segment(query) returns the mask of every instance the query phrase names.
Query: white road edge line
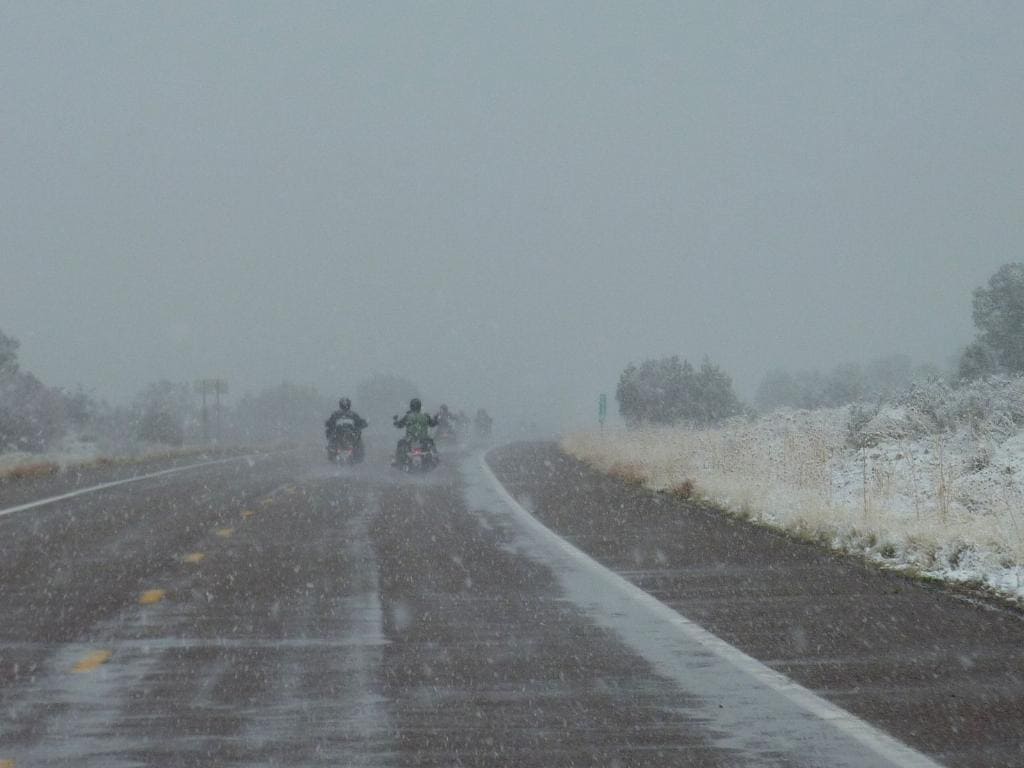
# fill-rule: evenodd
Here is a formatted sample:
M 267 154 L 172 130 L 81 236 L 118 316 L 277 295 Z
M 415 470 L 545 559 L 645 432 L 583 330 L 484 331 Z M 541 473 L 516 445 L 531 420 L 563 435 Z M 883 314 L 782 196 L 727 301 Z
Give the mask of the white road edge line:
M 0 510 L 0 517 L 71 498 L 88 493 L 94 492 L 121 485 L 203 467 L 253 458 L 261 454 L 249 454 L 247 455 L 198 463 L 167 469 L 152 473 L 100 484 L 71 492 L 47 498 Z
M 752 677 L 810 714 L 828 722 L 846 735 L 882 758 L 904 768 L 941 768 L 940 764 L 852 714 L 824 699 L 736 648 L 690 620 L 597 561 L 541 523 L 508 492 L 486 462 L 486 454 L 481 454 L 480 465 L 501 497 L 535 533 L 547 539 L 578 563 L 613 588 L 646 607 L 659 617 L 675 626 L 692 640 L 720 659 Z

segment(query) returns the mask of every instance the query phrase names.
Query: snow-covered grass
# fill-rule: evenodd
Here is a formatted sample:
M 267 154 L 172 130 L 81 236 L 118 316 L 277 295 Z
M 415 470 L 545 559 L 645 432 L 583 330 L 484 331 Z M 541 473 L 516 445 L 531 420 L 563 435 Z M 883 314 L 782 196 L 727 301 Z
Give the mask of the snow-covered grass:
M 794 532 L 842 551 L 862 554 L 883 564 L 951 581 L 981 584 L 1024 602 L 1024 430 L 1024 380 L 998 382 L 986 392 L 954 390 L 909 393 L 902 401 L 881 408 L 780 411 L 751 421 L 737 420 L 715 429 L 701 430 L 671 427 L 593 431 L 568 435 L 561 441 L 564 450 L 601 470 L 655 489 L 702 497 L 738 515 Z

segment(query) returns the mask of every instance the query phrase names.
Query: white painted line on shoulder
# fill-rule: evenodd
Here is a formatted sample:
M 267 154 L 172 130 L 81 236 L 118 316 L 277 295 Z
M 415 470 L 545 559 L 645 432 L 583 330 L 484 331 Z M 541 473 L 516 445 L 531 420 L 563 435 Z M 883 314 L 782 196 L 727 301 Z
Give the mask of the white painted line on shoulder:
M 688 639 L 725 663 L 746 674 L 809 714 L 827 722 L 851 739 L 890 764 L 902 768 L 940 768 L 940 764 L 852 714 L 824 699 L 736 648 L 682 615 L 591 557 L 541 523 L 515 499 L 501 483 L 488 465 L 485 456 L 480 455 L 480 465 L 499 495 L 524 525 L 528 526 L 534 534 L 555 546 L 594 577 L 681 631 Z
M 255 458 L 255 454 L 248 455 L 197 463 L 168 469 L 146 474 L 100 484 L 51 497 L 0 510 L 0 517 L 46 505 L 78 496 L 126 484 L 209 466 Z

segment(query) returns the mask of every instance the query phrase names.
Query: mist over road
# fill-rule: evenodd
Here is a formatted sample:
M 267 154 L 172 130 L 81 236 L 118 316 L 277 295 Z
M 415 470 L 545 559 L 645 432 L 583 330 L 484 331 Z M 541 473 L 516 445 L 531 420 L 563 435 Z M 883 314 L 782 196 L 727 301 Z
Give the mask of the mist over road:
M 781 690 L 768 675 L 740 667 L 679 629 L 670 610 L 607 587 L 615 576 L 533 528 L 475 453 L 449 453 L 440 469 L 424 477 L 405 477 L 388 468 L 384 450 L 371 451 L 366 463 L 350 470 L 328 466 L 319 450 L 300 450 L 223 462 L 96 490 L 0 517 L 0 764 L 21 766 L 412 765 L 543 766 L 570 765 L 929 765 L 930 761 L 858 720 Z M 520 499 L 543 506 L 552 500 L 552 448 L 534 445 L 492 454 L 494 469 Z M 72 490 L 73 477 L 0 485 L 0 510 Z M 995 765 L 1012 755 L 1012 745 L 980 741 L 975 733 L 972 752 L 946 753 L 953 765 Z M 601 559 L 612 566 L 630 560 L 636 541 L 606 539 Z M 566 465 L 560 492 L 592 498 Z M 728 624 L 714 630 L 730 641 Z M 122 468 L 105 480 L 125 479 Z

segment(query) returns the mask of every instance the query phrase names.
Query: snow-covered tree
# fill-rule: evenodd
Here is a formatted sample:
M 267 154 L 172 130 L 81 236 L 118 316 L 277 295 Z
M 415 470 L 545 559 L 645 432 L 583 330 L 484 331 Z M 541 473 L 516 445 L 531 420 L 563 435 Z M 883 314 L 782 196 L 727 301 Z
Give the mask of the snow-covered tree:
M 1024 373 L 1024 263 L 1009 263 L 1000 267 L 988 281 L 988 286 L 975 289 L 973 296 L 973 319 L 978 331 L 977 343 L 993 351 L 996 361 L 1005 371 L 1013 374 Z M 961 363 L 969 371 L 982 357 L 983 348 L 973 345 L 968 349 L 971 359 Z
M 17 355 L 20 342 L 0 331 L 0 450 L 43 451 L 65 433 L 65 405 L 63 395 L 59 390 L 48 388 L 33 375 L 19 369 Z
M 18 368 L 17 359 L 17 351 L 19 347 L 19 342 L 12 337 L 6 335 L 0 330 L 0 376 L 6 375 L 10 375 L 16 372 Z
M 782 407 L 801 409 L 811 409 L 842 406 L 857 402 L 877 402 L 893 398 L 917 380 L 934 376 L 934 372 L 924 366 L 914 366 L 907 355 L 893 355 L 872 360 L 864 366 L 854 363 L 843 363 L 826 373 L 815 370 L 803 371 L 792 374 L 780 369 L 771 370 L 763 377 L 755 396 L 755 404 L 760 411 L 765 412 Z
M 15 450 L 36 452 L 43 451 L 64 434 L 64 402 L 60 392 L 45 386 L 32 374 L 20 371 L 0 375 L 0 450 Z
M 180 445 L 184 442 L 187 422 L 194 410 L 191 389 L 187 384 L 162 380 L 149 385 L 136 396 L 133 407 L 137 438 L 146 442 Z
M 620 413 L 629 424 L 684 422 L 700 426 L 712 424 L 742 413 L 743 407 L 733 390 L 731 378 L 716 365 L 706 358 L 698 371 L 686 360 L 674 356 L 656 360 L 645 360 L 638 366 L 631 364 L 622 372 L 616 392 Z
M 962 353 L 958 365 L 957 376 L 962 381 L 971 381 L 995 374 L 999 372 L 1000 367 L 996 352 L 986 344 L 976 341 L 966 347 Z

